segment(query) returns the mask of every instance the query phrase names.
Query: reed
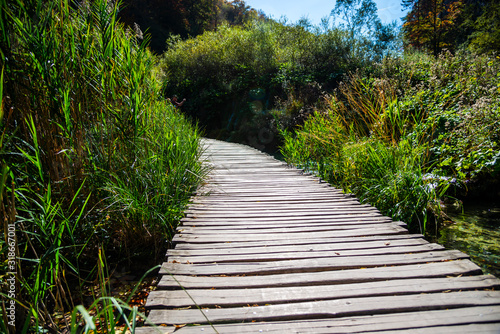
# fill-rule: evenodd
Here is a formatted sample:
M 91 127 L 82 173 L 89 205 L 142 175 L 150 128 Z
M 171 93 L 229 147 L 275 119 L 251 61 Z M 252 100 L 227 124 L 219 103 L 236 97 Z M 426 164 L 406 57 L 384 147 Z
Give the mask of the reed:
M 440 214 L 439 200 L 448 187 L 445 182 L 437 184 L 435 179 L 426 178 L 425 174 L 430 164 L 429 144 L 428 139 L 432 137 L 433 127 L 424 126 L 425 114 L 405 111 L 400 105 L 394 91 L 384 82 L 374 82 L 353 73 L 347 83 L 341 86 L 338 95 L 327 98 L 326 102 L 327 110 L 314 113 L 296 133 L 283 130 L 284 144 L 281 151 L 288 162 L 316 172 L 323 178 L 346 192 L 353 193 L 362 201 L 375 206 L 385 214 L 408 223 L 411 230 L 422 233 L 426 231 L 428 219 Z
M 137 33 L 125 28 L 117 19 L 118 4 L 102 0 L 73 4 L 69 0 L 53 1 L 0 1 L 0 14 L 2 25 L 0 43 L 2 78 L 0 85 L 2 107 L 0 116 L 1 206 L 4 226 L 15 221 L 17 235 L 18 273 L 16 326 L 19 332 L 57 331 L 59 326 L 68 327 L 71 319 L 57 320 L 55 315 L 72 310 L 83 301 L 84 287 L 91 284 L 93 275 L 98 272 L 102 285 L 106 271 L 104 257 L 95 258 L 99 248 L 116 264 L 131 261 L 140 256 L 155 259 L 162 255 L 190 196 L 206 173 L 200 161 L 199 131 L 168 103 L 161 94 L 163 74 L 156 66 L 158 60 L 147 48 L 148 39 L 142 40 Z M 96 295 L 96 302 L 88 307 L 107 311 L 101 327 L 114 326 L 110 309 L 125 308 L 119 300 Z M 1 240 L 1 264 L 7 258 L 6 240 Z M 1 325 L 7 330 L 11 330 L 2 315 Z

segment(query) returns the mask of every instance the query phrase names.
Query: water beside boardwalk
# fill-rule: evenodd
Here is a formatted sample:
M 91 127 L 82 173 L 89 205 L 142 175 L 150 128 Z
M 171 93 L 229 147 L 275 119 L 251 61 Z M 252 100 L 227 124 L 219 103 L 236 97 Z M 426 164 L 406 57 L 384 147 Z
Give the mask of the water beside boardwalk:
M 487 201 L 483 202 L 468 203 L 464 204 L 463 211 L 449 212 L 447 213 L 455 222 L 443 225 L 440 231 L 439 243 L 450 249 L 457 249 L 469 254 L 472 260 L 482 268 L 484 272 L 500 277 L 500 203 L 496 202 Z

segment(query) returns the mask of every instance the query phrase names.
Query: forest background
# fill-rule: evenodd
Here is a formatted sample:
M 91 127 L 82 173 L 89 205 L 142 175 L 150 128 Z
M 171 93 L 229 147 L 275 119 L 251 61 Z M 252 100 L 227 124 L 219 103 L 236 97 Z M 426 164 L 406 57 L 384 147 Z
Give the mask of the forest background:
M 139 287 L 118 296 L 122 273 L 132 271 L 154 276 L 189 198 L 208 172 L 200 161 L 199 133 L 210 137 L 249 144 L 309 170 L 396 219 L 405 221 L 413 232 L 432 233 L 446 217 L 444 204 L 456 204 L 481 194 L 499 198 L 500 140 L 500 5 L 498 1 L 404 0 L 408 13 L 402 23 L 383 24 L 376 15 L 376 7 L 372 0 L 347 0 L 332 2 L 333 21 L 314 27 L 306 18 L 296 22 L 274 21 L 240 1 L 211 0 L 87 1 L 0 0 L 0 56 L 1 79 L 0 150 L 1 157 L 0 212 L 5 232 L 1 242 L 2 303 L 0 329 L 5 332 L 59 332 L 63 329 L 104 332 L 134 328 L 144 322 L 140 301 L 148 291 Z M 180 110 L 172 107 L 167 98 L 175 94 L 187 100 Z M 10 301 L 15 300 L 15 320 L 9 318 Z

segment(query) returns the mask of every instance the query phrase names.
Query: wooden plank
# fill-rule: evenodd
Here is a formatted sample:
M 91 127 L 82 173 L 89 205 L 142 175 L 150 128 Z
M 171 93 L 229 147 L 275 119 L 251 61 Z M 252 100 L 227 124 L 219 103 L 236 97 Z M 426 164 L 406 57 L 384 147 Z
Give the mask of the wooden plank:
M 381 248 L 386 248 L 402 246 L 413 246 L 430 244 L 422 238 L 411 238 L 411 239 L 379 240 L 375 241 L 353 242 L 331 243 L 327 241 L 316 243 L 296 245 L 274 245 L 255 247 L 243 247 L 221 248 L 212 248 L 209 252 L 205 249 L 169 249 L 166 256 L 206 256 L 208 253 L 213 256 L 222 255 L 251 254 L 276 253 L 291 253 L 307 251 L 310 252 L 335 251 L 359 250 L 363 249 L 367 250 Z
M 291 220 L 277 218 L 272 221 L 255 221 L 250 219 L 245 221 L 238 219 L 193 219 L 183 218 L 179 227 L 186 226 L 191 226 L 219 228 L 231 229 L 244 228 L 275 227 L 279 227 L 288 226 L 292 228 L 298 226 L 311 226 L 332 225 L 367 224 L 392 222 L 400 225 L 404 225 L 404 222 L 393 221 L 389 218 L 384 216 L 374 217 L 363 215 L 359 216 L 335 217 L 323 220 L 307 218 Z
M 437 293 L 413 295 L 406 295 L 354 298 L 309 302 L 248 307 L 204 309 L 172 310 L 151 310 L 148 320 L 156 324 L 176 324 L 207 323 L 207 319 L 212 323 L 235 321 L 240 322 L 322 318 L 328 318 L 348 316 L 429 310 L 477 306 L 500 305 L 500 291 L 465 291 L 463 292 Z
M 500 306 L 478 306 L 480 307 L 461 308 L 442 310 L 436 310 L 420 312 L 408 312 L 392 314 L 348 317 L 338 319 L 310 320 L 271 322 L 258 322 L 226 324 L 216 324 L 215 328 L 219 334 L 226 334 L 271 333 L 325 333 L 336 334 L 358 333 L 376 330 L 380 331 L 425 328 L 427 333 L 440 333 L 439 329 L 445 326 L 472 326 L 476 324 L 480 325 L 484 324 L 498 328 L 500 316 Z M 209 325 L 181 327 L 175 334 L 216 333 Z M 457 331 L 456 333 L 469 333 Z M 479 325 L 478 328 L 485 329 Z
M 209 206 L 205 205 L 190 205 L 184 213 L 197 213 L 211 211 L 209 212 L 227 211 L 229 208 L 231 211 L 248 212 L 252 213 L 256 211 L 265 212 L 281 213 L 282 212 L 290 212 L 309 210 L 323 210 L 320 212 L 327 212 L 335 210 L 340 210 L 367 209 L 371 212 L 374 208 L 368 205 L 360 204 L 357 202 L 350 201 L 346 203 L 336 202 L 334 204 L 320 205 L 280 205 L 282 206 L 274 205 L 270 205 L 266 206 L 260 203 L 257 203 L 251 206 L 247 205 L 243 206 L 233 205 L 221 205 L 213 204 Z
M 233 234 L 229 233 L 222 235 L 212 235 L 206 236 L 202 235 L 198 236 L 194 236 L 190 234 L 176 234 L 173 239 L 174 243 L 186 242 L 193 243 L 233 242 L 243 241 L 247 242 L 256 241 L 287 240 L 307 238 L 321 238 L 346 237 L 375 235 L 403 234 L 409 232 L 395 223 L 390 226 L 384 225 L 386 226 L 374 229 L 359 229 L 343 231 L 311 232 L 306 232 L 299 234 L 278 234 L 274 235 L 268 234 Z
M 392 222 L 390 218 L 382 215 L 364 214 L 354 214 L 350 215 L 324 216 L 287 217 L 285 218 L 279 217 L 271 217 L 246 219 L 243 217 L 224 218 L 224 219 L 212 217 L 212 218 L 201 218 L 190 217 L 181 219 L 182 225 L 189 223 L 192 225 L 203 223 L 212 224 L 221 224 L 234 225 L 239 223 L 242 224 L 259 224 L 272 223 L 289 222 L 290 225 L 297 224 L 318 222 L 319 223 L 332 223 L 345 221 L 358 222 L 368 221 L 369 222 Z M 402 224 L 399 222 L 393 222 L 398 225 Z
M 384 331 L 384 334 L 427 334 L 430 332 L 434 332 L 442 334 L 471 334 L 475 333 L 480 334 L 496 334 L 500 333 L 500 324 L 496 323 L 490 324 L 486 323 L 484 324 L 465 325 L 451 326 L 427 327 L 393 331 Z M 380 331 L 368 331 L 364 334 L 380 334 Z
M 345 195 L 338 195 L 336 199 L 335 196 L 320 196 L 322 197 L 314 196 L 300 196 L 296 195 L 292 196 L 271 197 L 255 196 L 251 196 L 241 197 L 237 198 L 233 196 L 220 195 L 216 194 L 210 194 L 196 197 L 196 198 L 192 200 L 196 203 L 228 203 L 226 204 L 235 203 L 266 203 L 270 204 L 279 203 L 310 203 L 329 202 L 339 200 L 352 200 L 352 197 Z
M 252 188 L 239 188 L 229 189 L 228 187 L 224 187 L 223 194 L 233 196 L 247 196 L 249 197 L 258 195 L 262 197 L 275 197 L 305 195 L 310 198 L 327 197 L 331 196 L 329 191 L 324 191 L 310 187 L 309 188 L 299 187 L 294 189 L 284 188 L 278 188 L 263 192 L 262 189 Z M 214 185 L 212 190 L 216 190 L 218 186 Z
M 285 246 L 294 245 L 298 246 L 303 245 L 311 245 L 328 243 L 333 245 L 341 243 L 360 243 L 372 241 L 378 241 L 391 242 L 395 240 L 418 239 L 424 238 L 422 235 L 412 234 L 399 234 L 387 235 L 383 234 L 381 235 L 346 237 L 318 238 L 309 238 L 305 237 L 300 239 L 282 240 L 268 240 L 264 241 L 260 240 L 254 241 L 232 242 L 200 243 L 180 243 L 176 244 L 175 249 L 189 249 L 206 250 L 235 248 L 258 247 L 281 246 Z
M 198 204 L 198 203 L 192 201 L 189 206 L 189 210 L 212 210 L 217 211 L 221 210 L 244 209 L 265 209 L 263 210 L 272 209 L 281 209 L 300 210 L 305 208 L 314 209 L 330 208 L 345 207 L 355 207 L 366 206 L 368 205 L 361 204 L 357 201 L 347 199 L 343 201 L 335 200 L 328 202 L 316 202 L 312 201 L 308 203 L 300 203 L 288 204 L 287 202 L 281 203 L 257 203 L 247 202 L 241 203 L 211 202 L 209 206 L 207 203 Z
M 366 222 L 363 224 L 353 224 L 343 225 L 339 224 L 337 225 L 333 224 L 329 225 L 309 226 L 283 227 L 260 227 L 258 228 L 249 226 L 246 228 L 241 228 L 237 229 L 227 226 L 225 230 L 220 228 L 203 227 L 197 226 L 193 227 L 183 226 L 178 227 L 177 230 L 180 233 L 200 236 L 219 235 L 223 232 L 225 233 L 247 235 L 245 234 L 266 233 L 280 234 L 285 233 L 289 234 L 296 233 L 331 231 L 342 231 L 358 229 L 374 229 L 386 227 L 391 227 L 396 223 L 392 222 L 380 222 L 370 223 Z
M 222 255 L 188 256 L 168 256 L 168 263 L 190 263 L 194 264 L 205 263 L 251 262 L 264 261 L 273 261 L 322 258 L 354 257 L 359 256 L 375 256 L 396 254 L 419 253 L 444 250 L 443 246 L 436 244 L 426 244 L 422 245 L 379 248 L 335 251 L 320 251 L 316 252 L 308 250 L 281 253 L 271 252 L 248 254 Z
M 329 220 L 316 220 L 312 219 L 294 220 L 289 223 L 285 220 L 277 220 L 268 222 L 250 220 L 246 222 L 239 220 L 208 220 L 186 219 L 182 221 L 182 225 L 178 226 L 177 230 L 200 228 L 214 230 L 224 230 L 226 233 L 229 229 L 235 231 L 243 229 L 251 230 L 255 229 L 259 230 L 273 228 L 288 228 L 293 229 L 303 227 L 314 227 L 323 228 L 327 226 L 343 226 L 347 227 L 351 225 L 361 225 L 367 227 L 370 225 L 380 226 L 380 224 L 387 223 L 396 224 L 400 226 L 406 226 L 406 224 L 398 221 L 393 221 L 384 216 L 376 218 L 368 217 L 351 217 L 339 219 L 337 218 Z
M 346 225 L 334 224 L 325 224 L 317 226 L 303 226 L 299 225 L 294 227 L 278 226 L 271 227 L 259 226 L 251 226 L 245 227 L 241 226 L 227 225 L 226 229 L 220 227 L 202 226 L 195 226 L 191 227 L 187 226 L 181 226 L 177 228 L 178 233 L 189 234 L 199 236 L 219 235 L 222 233 L 227 233 L 245 235 L 258 233 L 287 234 L 311 232 L 323 232 L 356 230 L 375 229 L 386 227 L 390 227 L 395 224 L 401 226 L 395 222 L 378 222 L 372 223 L 366 222 L 362 224 L 355 224 L 355 223 Z
M 249 219 L 256 218 L 265 218 L 270 217 L 274 218 L 278 217 L 282 218 L 295 217 L 332 217 L 341 216 L 364 215 L 382 216 L 377 209 L 371 208 L 351 207 L 353 208 L 324 209 L 311 212 L 313 210 L 262 210 L 259 212 L 256 210 L 233 210 L 229 212 L 225 211 L 212 211 L 206 210 L 188 211 L 186 217 L 191 218 L 245 218 Z
M 346 284 L 384 280 L 440 277 L 464 275 L 476 275 L 482 273 L 480 268 L 469 260 L 459 260 L 455 261 L 429 263 L 359 269 L 350 269 L 339 271 L 310 272 L 286 274 L 279 274 L 260 276 L 236 276 L 222 277 L 218 276 L 210 277 L 203 277 L 176 275 L 172 276 L 168 275 L 163 276 L 158 285 L 158 289 L 172 289 L 179 288 L 179 284 L 186 288 L 213 289 L 211 288 L 222 289 L 230 288 L 275 287 L 307 285 Z
M 301 259 L 295 260 L 260 262 L 239 263 L 229 264 L 209 264 L 163 263 L 159 273 L 162 275 L 172 273 L 179 275 L 199 275 L 203 276 L 214 275 L 268 275 L 280 273 L 293 273 L 309 271 L 324 271 L 339 270 L 385 266 L 391 266 L 409 264 L 421 264 L 431 262 L 437 262 L 461 259 L 468 259 L 467 255 L 461 252 L 454 250 L 449 251 L 442 251 L 426 252 L 414 254 L 390 254 L 382 256 L 358 256 L 350 258 L 346 257 Z
M 397 280 L 392 280 L 389 285 L 387 281 L 381 281 L 365 283 L 332 285 L 310 286 L 237 289 L 224 289 L 220 290 L 206 289 L 193 289 L 173 291 L 157 290 L 150 293 L 145 307 L 152 308 L 175 308 L 191 306 L 213 307 L 217 306 L 228 307 L 251 305 L 257 305 L 301 302 L 319 300 L 327 300 L 345 298 L 353 298 L 407 294 L 431 293 L 472 290 L 477 289 L 486 289 L 500 286 L 500 280 L 491 275 L 483 276 L 421 279 Z

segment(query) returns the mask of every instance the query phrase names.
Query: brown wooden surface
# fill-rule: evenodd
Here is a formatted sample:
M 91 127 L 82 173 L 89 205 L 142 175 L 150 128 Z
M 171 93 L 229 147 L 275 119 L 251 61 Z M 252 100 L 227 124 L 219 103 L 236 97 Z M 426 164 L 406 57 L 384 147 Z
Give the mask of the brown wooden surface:
M 409 235 L 404 223 L 393 221 L 373 208 L 313 177 L 246 146 L 206 139 L 205 159 L 214 168 L 205 184 L 194 198 L 174 237 L 175 248 L 168 251 L 167 258 L 160 271 L 161 278 L 157 290 L 151 293 L 147 301 L 149 327 L 140 328 L 136 333 L 362 333 L 500 333 L 500 292 L 494 290 L 500 287 L 500 280 L 490 275 L 483 275 L 479 267 L 471 262 L 465 254 L 427 242 L 421 235 Z

